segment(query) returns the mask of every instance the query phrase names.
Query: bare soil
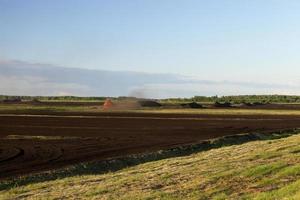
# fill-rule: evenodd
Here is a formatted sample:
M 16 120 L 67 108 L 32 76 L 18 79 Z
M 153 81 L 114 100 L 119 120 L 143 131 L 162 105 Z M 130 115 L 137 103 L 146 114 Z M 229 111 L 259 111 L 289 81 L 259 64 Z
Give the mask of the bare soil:
M 300 126 L 300 116 L 274 115 L 225 115 L 185 114 L 123 113 L 72 113 L 68 112 L 63 114 L 43 113 L 43 115 L 24 115 L 0 114 L 0 178 L 10 177 L 22 174 L 57 168 L 80 162 L 96 160 L 100 160 L 132 154 L 168 148 L 185 144 L 196 143 L 202 140 L 228 135 L 259 131 L 270 131 L 289 128 L 296 128 Z

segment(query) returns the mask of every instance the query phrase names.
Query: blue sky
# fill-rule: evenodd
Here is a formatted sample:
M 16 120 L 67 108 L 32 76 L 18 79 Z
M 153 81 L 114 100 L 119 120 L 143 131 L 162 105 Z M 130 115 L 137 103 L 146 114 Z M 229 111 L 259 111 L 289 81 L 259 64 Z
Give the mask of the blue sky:
M 299 84 L 300 64 L 300 1 L 294 0 L 283 1 L 279 0 L 218 0 L 207 1 L 195 0 L 91 0 L 87 1 L 81 0 L 0 0 L 0 60 L 20 60 L 26 62 L 50 64 L 61 66 L 120 71 L 136 71 L 156 73 L 172 73 L 195 76 L 200 79 L 211 80 L 228 80 L 239 81 Z

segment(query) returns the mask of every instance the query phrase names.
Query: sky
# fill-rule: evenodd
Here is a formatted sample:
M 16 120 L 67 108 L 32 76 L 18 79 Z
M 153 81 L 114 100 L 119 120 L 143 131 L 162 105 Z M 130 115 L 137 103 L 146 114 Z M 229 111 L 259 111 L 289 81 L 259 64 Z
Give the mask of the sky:
M 15 60 L 24 62 L 48 64 L 57 66 L 116 71 L 131 71 L 155 73 L 171 73 L 192 76 L 197 79 L 217 81 L 237 81 L 299 85 L 300 81 L 300 58 L 298 54 L 300 50 L 300 1 L 294 0 L 243 0 L 213 0 L 209 1 L 197 0 L 93 0 L 86 1 L 82 0 L 0 0 L 0 60 Z

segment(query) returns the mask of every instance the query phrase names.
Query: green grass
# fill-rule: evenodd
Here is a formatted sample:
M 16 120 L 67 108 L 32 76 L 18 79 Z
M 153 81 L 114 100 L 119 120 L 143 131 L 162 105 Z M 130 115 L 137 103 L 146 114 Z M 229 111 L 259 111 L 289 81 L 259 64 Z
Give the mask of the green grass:
M 210 150 L 199 152 L 184 156 L 165 159 L 149 162 L 126 168 L 118 171 L 101 174 L 77 175 L 72 176 L 49 181 L 38 182 L 34 182 L 21 186 L 17 186 L 5 189 L 0 192 L 0 199 L 112 199 L 285 199 L 300 199 L 300 135 L 296 134 L 285 138 L 259 141 L 254 141 L 242 144 L 216 148 Z

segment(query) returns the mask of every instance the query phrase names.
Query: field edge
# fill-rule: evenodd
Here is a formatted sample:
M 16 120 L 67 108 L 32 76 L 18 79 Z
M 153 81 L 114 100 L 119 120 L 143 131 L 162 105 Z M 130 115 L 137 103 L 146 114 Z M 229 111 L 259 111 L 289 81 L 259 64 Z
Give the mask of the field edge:
M 201 141 L 197 143 L 185 145 L 164 150 L 139 154 L 135 154 L 122 157 L 113 158 L 100 161 L 85 162 L 58 169 L 35 173 L 12 178 L 7 178 L 0 181 L 0 191 L 7 190 L 16 187 L 23 186 L 29 184 L 48 181 L 65 178 L 73 176 L 76 176 L 92 174 L 100 174 L 117 171 L 127 167 L 129 167 L 148 162 L 160 160 L 175 157 L 185 156 L 200 152 L 222 147 L 241 144 L 252 141 L 263 140 L 269 140 L 278 139 L 294 135 L 299 133 L 300 128 L 295 128 L 293 129 L 286 129 L 278 131 L 268 132 L 257 132 L 233 135 L 225 136 L 213 139 Z

